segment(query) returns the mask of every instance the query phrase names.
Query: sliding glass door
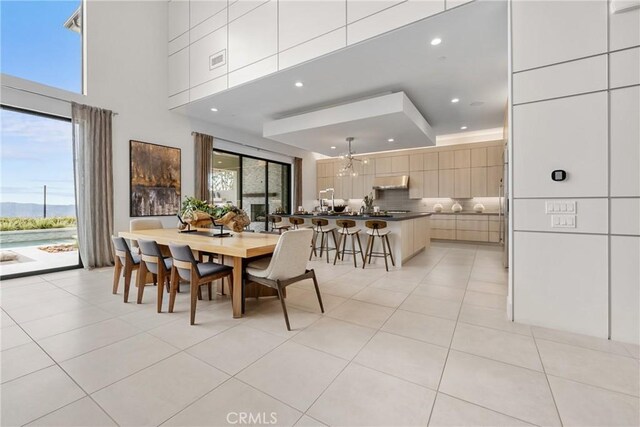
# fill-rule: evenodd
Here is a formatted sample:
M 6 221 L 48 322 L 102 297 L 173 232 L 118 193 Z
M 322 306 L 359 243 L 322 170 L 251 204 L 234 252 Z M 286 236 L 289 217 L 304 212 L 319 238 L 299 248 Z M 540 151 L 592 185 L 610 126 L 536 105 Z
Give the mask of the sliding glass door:
M 212 161 L 213 168 L 211 182 L 211 188 L 214 195 L 214 203 L 220 204 L 231 203 L 242 208 L 251 219 L 250 230 L 257 232 L 268 230 L 268 215 L 277 211 L 291 213 L 291 165 L 258 158 L 231 153 L 214 149 Z

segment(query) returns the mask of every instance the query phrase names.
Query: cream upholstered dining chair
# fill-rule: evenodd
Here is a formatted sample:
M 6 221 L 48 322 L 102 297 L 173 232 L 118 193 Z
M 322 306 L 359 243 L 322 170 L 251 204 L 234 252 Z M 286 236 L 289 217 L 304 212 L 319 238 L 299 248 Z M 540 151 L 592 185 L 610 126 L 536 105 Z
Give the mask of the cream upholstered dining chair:
M 314 269 L 306 269 L 308 260 L 306 254 L 313 236 L 313 229 L 288 230 L 281 235 L 271 258 L 264 258 L 251 263 L 246 267 L 247 280 L 276 289 L 283 309 L 287 329 L 291 330 L 283 292 L 285 287 L 297 282 L 312 278 L 322 314 L 324 311 L 323 305 Z
M 142 230 L 156 229 L 160 229 L 164 228 L 162 223 L 159 219 L 147 218 L 138 218 L 130 220 L 130 232 Z M 138 246 L 138 242 L 131 240 L 131 247 L 137 250 Z

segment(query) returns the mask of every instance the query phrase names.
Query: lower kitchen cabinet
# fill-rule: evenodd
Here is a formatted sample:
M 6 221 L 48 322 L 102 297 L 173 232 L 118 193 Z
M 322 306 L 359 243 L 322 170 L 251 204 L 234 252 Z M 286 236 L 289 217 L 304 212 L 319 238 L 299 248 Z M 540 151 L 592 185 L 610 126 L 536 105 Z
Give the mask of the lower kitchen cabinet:
M 433 214 L 431 218 L 431 229 L 430 233 L 433 239 L 487 242 L 491 242 L 495 243 L 499 242 L 500 230 L 500 217 L 496 215 L 478 214 Z

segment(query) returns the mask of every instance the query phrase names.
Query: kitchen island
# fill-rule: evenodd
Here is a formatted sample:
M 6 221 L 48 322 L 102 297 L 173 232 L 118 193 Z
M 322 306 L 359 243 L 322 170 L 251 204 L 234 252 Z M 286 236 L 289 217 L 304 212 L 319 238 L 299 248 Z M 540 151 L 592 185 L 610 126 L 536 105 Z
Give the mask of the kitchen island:
M 338 214 L 303 214 L 297 215 L 279 214 L 287 224 L 288 218 L 293 216 L 304 219 L 306 226 L 312 226 L 311 219 L 316 218 L 323 218 L 329 221 L 330 226 L 336 227 L 336 220 L 343 219 L 350 219 L 355 221 L 357 226 L 361 231 L 360 236 L 363 248 L 365 249 L 368 236 L 366 232 L 365 222 L 369 220 L 381 220 L 387 222 L 387 227 L 390 232 L 389 237 L 391 247 L 396 266 L 400 266 L 421 251 L 430 247 L 430 213 L 411 213 L 390 214 L 385 216 Z M 374 251 L 383 251 L 378 238 L 376 239 Z M 384 263 L 383 258 L 374 258 L 373 263 Z M 350 249 L 350 239 L 347 243 L 347 248 Z M 334 242 L 330 240 L 330 247 Z

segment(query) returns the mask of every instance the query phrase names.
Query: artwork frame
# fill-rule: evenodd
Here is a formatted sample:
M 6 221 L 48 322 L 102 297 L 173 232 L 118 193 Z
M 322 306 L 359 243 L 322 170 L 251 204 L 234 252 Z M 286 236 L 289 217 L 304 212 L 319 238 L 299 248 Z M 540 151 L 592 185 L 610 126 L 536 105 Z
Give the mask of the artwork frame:
M 176 147 L 162 145 L 131 139 L 129 143 L 129 178 L 130 186 L 129 199 L 130 217 L 174 216 L 180 212 L 181 202 L 181 149 Z

